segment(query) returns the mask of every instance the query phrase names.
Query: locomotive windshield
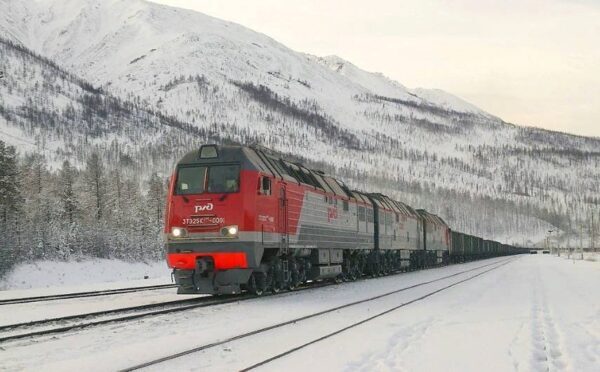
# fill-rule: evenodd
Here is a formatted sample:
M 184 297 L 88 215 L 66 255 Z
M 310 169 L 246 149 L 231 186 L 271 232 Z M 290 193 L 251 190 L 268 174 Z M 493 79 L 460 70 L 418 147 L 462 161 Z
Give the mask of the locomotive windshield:
M 177 176 L 176 193 L 180 195 L 191 194 L 200 194 L 205 192 L 216 193 L 230 193 L 239 191 L 239 179 L 240 169 L 239 165 L 215 165 L 213 166 L 195 166 L 179 168 Z
M 239 189 L 239 179 L 240 169 L 239 165 L 220 165 L 218 166 L 212 166 L 209 168 L 208 179 L 208 192 L 215 193 L 237 192 Z

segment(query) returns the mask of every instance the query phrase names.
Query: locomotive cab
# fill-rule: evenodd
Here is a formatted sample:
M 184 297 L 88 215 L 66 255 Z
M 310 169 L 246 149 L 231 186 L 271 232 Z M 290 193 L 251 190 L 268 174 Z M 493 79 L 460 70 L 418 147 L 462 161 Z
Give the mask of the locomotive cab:
M 244 147 L 207 145 L 196 151 L 190 152 L 178 163 L 170 184 L 165 228 L 167 259 L 179 288 L 177 293 L 201 293 L 224 294 L 241 293 L 240 284 L 247 282 L 253 269 L 259 266 L 263 251 L 262 245 L 256 236 L 256 223 L 254 219 L 257 200 L 270 184 L 252 161 L 252 155 Z

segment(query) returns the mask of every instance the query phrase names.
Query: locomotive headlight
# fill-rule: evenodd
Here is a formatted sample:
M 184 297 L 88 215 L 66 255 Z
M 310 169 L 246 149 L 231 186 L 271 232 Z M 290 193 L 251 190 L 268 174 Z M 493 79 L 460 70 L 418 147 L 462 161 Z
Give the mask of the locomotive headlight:
M 187 233 L 186 229 L 177 227 L 173 227 L 171 233 L 172 236 L 176 238 L 182 238 L 186 236 L 187 234 Z
M 234 237 L 232 236 L 237 236 L 239 230 L 237 225 L 233 225 L 231 226 L 227 226 L 222 228 L 221 231 L 222 235 L 225 236 L 229 236 Z

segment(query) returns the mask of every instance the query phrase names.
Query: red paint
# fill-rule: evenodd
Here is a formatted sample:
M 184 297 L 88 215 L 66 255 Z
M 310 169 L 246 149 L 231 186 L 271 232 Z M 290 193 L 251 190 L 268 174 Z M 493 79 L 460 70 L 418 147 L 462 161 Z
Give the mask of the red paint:
M 248 268 L 246 253 L 242 252 L 202 252 L 200 253 L 196 252 L 194 253 L 171 253 L 167 254 L 168 264 L 170 268 L 183 269 L 192 270 L 196 268 L 196 259 L 202 257 L 212 257 L 216 270 L 223 270 L 241 268 Z
M 173 227 L 182 227 L 187 229 L 189 233 L 216 232 L 226 226 L 237 225 L 240 232 L 283 232 L 279 223 L 280 216 L 279 209 L 279 196 L 280 188 L 285 184 L 288 189 L 288 194 L 293 193 L 298 196 L 292 200 L 288 199 L 288 213 L 287 234 L 297 234 L 298 222 L 304 194 L 308 188 L 300 185 L 286 183 L 280 179 L 272 177 L 272 195 L 262 195 L 257 191 L 261 174 L 257 171 L 241 169 L 240 177 L 240 190 L 236 193 L 206 193 L 194 195 L 174 195 L 175 174 L 172 178 L 168 198 L 168 207 L 166 215 L 165 233 L 169 233 Z M 200 209 L 209 203 L 213 205 L 209 211 Z M 271 216 L 266 220 L 260 220 L 258 216 Z M 188 221 L 201 221 L 201 223 L 189 225 Z M 209 220 L 212 223 L 202 223 Z

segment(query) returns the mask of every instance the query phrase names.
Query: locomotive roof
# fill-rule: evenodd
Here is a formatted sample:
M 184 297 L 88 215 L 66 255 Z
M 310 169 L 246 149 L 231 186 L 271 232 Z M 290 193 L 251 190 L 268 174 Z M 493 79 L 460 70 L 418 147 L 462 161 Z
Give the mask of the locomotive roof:
M 320 171 L 307 168 L 302 164 L 285 158 L 281 153 L 259 146 L 223 145 L 204 145 L 198 150 L 189 152 L 179 161 L 177 165 L 210 164 L 235 162 L 240 163 L 243 169 L 255 170 L 291 182 L 304 184 L 338 196 L 371 205 L 372 203 L 365 193 L 349 189 L 343 182 Z M 202 157 L 204 148 L 211 150 L 206 152 L 217 156 Z
M 416 212 L 425 220 L 436 225 L 445 227 L 449 227 L 445 221 L 440 217 L 427 211 L 423 209 L 417 209 Z
M 386 208 L 394 211 L 400 214 L 413 217 L 419 217 L 416 211 L 409 206 L 403 203 L 396 200 L 392 199 L 386 195 L 379 193 L 372 193 L 368 195 L 378 201 Z
M 242 168 L 257 170 L 259 169 L 252 155 L 247 147 L 231 145 L 215 146 L 217 145 L 206 145 L 197 150 L 191 151 L 184 155 L 182 159 L 178 163 L 178 165 L 212 164 L 221 163 L 228 163 L 230 162 L 241 163 Z M 216 156 L 208 157 L 201 157 L 202 148 L 213 147 L 216 149 Z

